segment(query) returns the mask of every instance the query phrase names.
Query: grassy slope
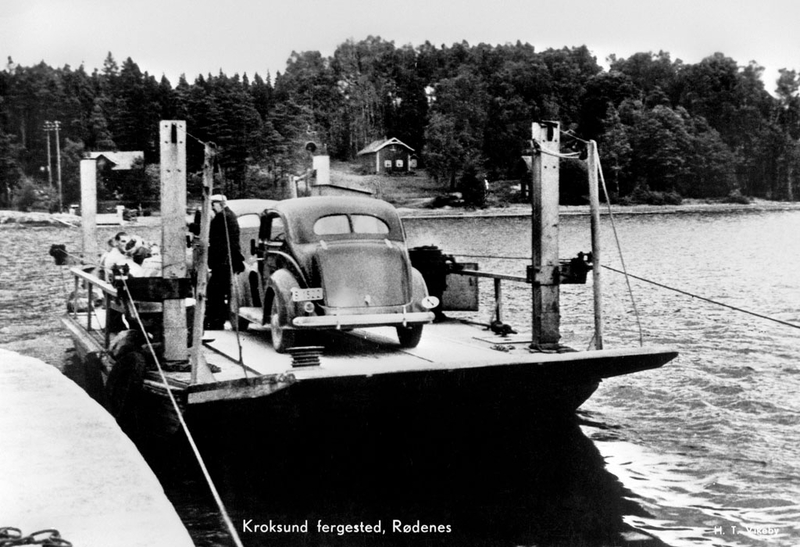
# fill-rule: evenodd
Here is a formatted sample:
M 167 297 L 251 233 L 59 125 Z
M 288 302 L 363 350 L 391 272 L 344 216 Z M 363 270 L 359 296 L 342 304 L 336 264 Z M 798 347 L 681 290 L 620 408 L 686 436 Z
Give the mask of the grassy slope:
M 428 208 L 435 197 L 449 193 L 443 185 L 430 179 L 425 171 L 421 169 L 412 175 L 402 176 L 362 175 L 357 173 L 355 165 L 343 162 L 331 162 L 331 183 L 371 190 L 375 196 L 390 202 L 399 208 L 412 209 L 426 209 L 427 214 L 465 212 L 469 211 L 461 208 L 443 207 L 435 211 Z M 613 206 L 615 212 L 633 214 L 702 211 L 775 210 L 800 210 L 800 202 L 778 202 L 759 199 L 752 199 L 750 204 L 736 204 L 707 200 L 695 200 L 685 199 L 681 205 L 653 205 Z M 491 188 L 487 202 L 488 208 L 480 213 L 512 213 L 529 214 L 531 205 L 515 202 L 518 189 L 516 181 L 496 181 L 491 183 Z M 584 214 L 588 212 L 588 206 L 561 206 L 562 213 Z M 606 207 L 604 203 L 601 208 L 604 214 Z
M 383 175 L 364 175 L 356 173 L 357 165 L 341 162 L 331 162 L 331 183 L 344 186 L 364 189 L 372 191 L 374 195 L 391 203 L 398 207 L 424 207 L 436 196 L 442 194 L 441 185 L 428 177 L 424 170 L 417 170 L 416 174 L 387 176 Z

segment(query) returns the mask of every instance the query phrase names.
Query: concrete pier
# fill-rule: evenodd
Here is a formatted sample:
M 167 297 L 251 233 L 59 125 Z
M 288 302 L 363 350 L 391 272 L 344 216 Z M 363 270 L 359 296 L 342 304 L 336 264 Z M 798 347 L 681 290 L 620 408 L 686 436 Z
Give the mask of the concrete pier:
M 131 441 L 125 436 L 111 416 L 79 387 L 53 367 L 39 360 L 0 349 L 0 486 L 0 526 L 15 527 L 28 534 L 44 529 L 55 529 L 73 545 L 85 547 L 192 546 L 192 540 L 155 476 Z

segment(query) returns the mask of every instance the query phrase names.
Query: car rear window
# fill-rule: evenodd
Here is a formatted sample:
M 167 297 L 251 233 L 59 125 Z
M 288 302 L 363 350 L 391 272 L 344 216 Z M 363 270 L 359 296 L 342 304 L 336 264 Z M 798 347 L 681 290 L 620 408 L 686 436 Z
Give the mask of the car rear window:
M 317 220 L 314 225 L 314 234 L 323 236 L 325 235 L 344 234 L 350 233 L 349 221 L 346 215 L 330 215 Z
M 354 233 L 369 234 L 389 234 L 389 226 L 382 220 L 376 217 L 368 215 L 352 215 L 351 219 Z
M 257 214 L 245 214 L 238 217 L 238 223 L 241 228 L 258 228 L 260 224 L 260 216 Z
M 357 214 L 351 215 L 338 214 L 340 215 L 331 215 L 319 218 L 314 225 L 314 233 L 318 236 L 348 234 L 352 233 L 359 234 L 388 234 L 390 230 L 388 225 L 382 220 L 374 216 Z

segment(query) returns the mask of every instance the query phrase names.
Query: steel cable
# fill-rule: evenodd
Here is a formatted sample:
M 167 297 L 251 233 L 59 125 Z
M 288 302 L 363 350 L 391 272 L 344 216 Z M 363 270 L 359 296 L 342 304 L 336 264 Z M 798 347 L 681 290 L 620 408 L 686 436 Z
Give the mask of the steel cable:
M 744 313 L 790 327 L 800 329 L 800 325 L 782 320 L 755 312 L 721 302 L 670 286 L 622 271 L 616 269 L 606 265 L 602 266 L 611 271 L 622 274 L 647 283 L 697 299 L 736 311 Z
M 211 477 L 203 458 L 185 421 L 156 353 L 134 303 L 130 308 L 137 322 L 156 365 L 160 376 L 177 417 L 185 434 L 206 481 L 219 508 L 224 521 L 237 547 L 244 547 L 239 536 Z M 122 278 L 123 286 L 130 302 L 134 302 L 125 278 Z
M 592 153 L 597 154 L 596 160 L 597 164 L 597 169 L 602 186 L 606 201 L 610 222 L 616 243 L 619 257 L 622 267 L 636 320 L 639 333 L 639 338 L 640 346 L 644 346 L 643 337 L 643 332 L 640 317 L 631 285 L 628 277 L 627 270 L 622 251 L 622 249 L 615 223 L 608 192 L 598 152 L 596 146 L 592 146 Z
M 756 312 L 731 305 L 706 297 L 680 289 L 655 281 L 620 270 L 607 265 L 602 265 L 602 267 L 609 270 L 632 278 L 653 285 L 716 305 L 747 314 L 763 319 L 794 328 L 800 329 L 800 325 L 798 324 L 785 321 Z M 530 257 L 516 256 L 482 255 L 459 253 L 449 253 L 454 256 L 472 258 L 507 260 L 521 260 L 530 261 Z

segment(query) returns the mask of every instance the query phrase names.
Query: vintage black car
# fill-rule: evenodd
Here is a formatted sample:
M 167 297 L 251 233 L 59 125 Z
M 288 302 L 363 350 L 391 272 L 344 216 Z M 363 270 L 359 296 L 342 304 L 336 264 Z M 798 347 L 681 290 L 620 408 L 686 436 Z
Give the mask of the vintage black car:
M 433 321 L 438 298 L 429 296 L 422 274 L 412 267 L 407 250 L 403 226 L 395 209 L 386 202 L 371 198 L 331 196 L 327 197 L 304 197 L 277 202 L 262 213 L 257 248 L 259 276 L 246 271 L 239 278 L 245 280 L 239 291 L 239 328 L 246 328 L 253 319 L 252 305 L 261 304 L 260 324 L 270 326 L 274 349 L 282 353 L 295 345 L 303 332 L 381 326 L 395 326 L 402 347 L 415 347 L 420 341 L 424 324 Z

